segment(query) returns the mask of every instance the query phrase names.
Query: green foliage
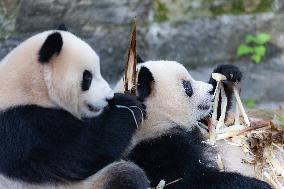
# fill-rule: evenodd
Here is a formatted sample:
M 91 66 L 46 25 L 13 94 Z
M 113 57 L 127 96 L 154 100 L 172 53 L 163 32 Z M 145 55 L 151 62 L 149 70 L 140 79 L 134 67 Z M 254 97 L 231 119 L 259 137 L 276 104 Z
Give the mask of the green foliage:
M 254 99 L 246 99 L 244 102 L 246 107 L 249 108 L 255 108 L 256 106 L 256 100 Z
M 279 119 L 282 124 L 284 124 L 284 115 L 280 115 L 282 116 L 279 116 Z
M 165 4 L 159 0 L 155 0 L 157 1 L 154 1 L 154 7 L 155 15 L 154 17 L 155 21 L 159 22 L 163 22 L 168 20 L 168 14 L 167 16 L 168 10 Z
M 250 43 L 254 43 L 258 45 L 263 45 L 269 41 L 271 37 L 270 36 L 269 34 L 265 33 L 262 33 L 255 35 L 256 36 L 248 34 L 245 39 L 245 41 L 247 44 Z
M 269 34 L 265 33 L 260 33 L 256 35 L 247 34 L 245 38 L 245 42 L 240 44 L 237 50 L 237 56 L 240 57 L 248 55 L 250 55 L 251 60 L 257 64 L 259 64 L 260 63 L 262 58 L 265 56 L 266 50 L 266 44 L 271 38 Z
M 206 1 L 211 3 L 210 5 L 210 9 L 213 15 L 219 15 L 230 14 L 234 15 L 249 14 L 264 12 L 268 12 L 272 10 L 272 8 L 274 0 L 226 0 L 218 1 L 218 3 L 212 3 L 214 1 L 210 0 Z
M 245 44 L 241 44 L 238 49 L 237 52 L 237 56 L 239 57 L 250 54 L 254 52 L 254 49 L 251 47 Z

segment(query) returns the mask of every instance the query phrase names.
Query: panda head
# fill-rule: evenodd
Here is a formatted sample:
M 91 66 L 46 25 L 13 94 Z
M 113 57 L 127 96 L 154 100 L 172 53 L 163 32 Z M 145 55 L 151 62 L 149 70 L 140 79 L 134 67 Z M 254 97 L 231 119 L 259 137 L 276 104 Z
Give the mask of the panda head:
M 148 61 L 138 65 L 138 77 L 137 94 L 140 100 L 143 101 L 147 108 L 147 118 L 145 121 L 145 126 L 165 121 L 173 121 L 179 124 L 190 127 L 202 118 L 206 116 L 211 112 L 212 102 L 212 92 L 213 86 L 204 82 L 194 80 L 184 66 L 177 62 L 173 61 Z M 121 90 L 122 86 L 121 80 L 116 87 L 117 90 Z
M 38 52 L 38 63 L 42 65 L 43 67 L 44 80 L 47 87 L 48 93 L 50 100 L 58 106 L 68 111 L 79 118 L 88 118 L 98 116 L 103 110 L 108 103 L 106 102 L 113 97 L 113 92 L 106 81 L 102 78 L 100 71 L 100 61 L 98 56 L 94 50 L 86 43 L 74 35 L 66 31 L 50 31 L 46 36 Z
M 60 108 L 69 112 L 79 118 L 91 118 L 99 115 L 107 104 L 108 99 L 112 98 L 114 94 L 106 81 L 102 77 L 100 71 L 100 61 L 98 56 L 94 50 L 85 42 L 68 31 L 62 31 L 62 27 L 57 30 L 46 31 L 33 36 L 23 42 L 2 59 L 0 63 L 0 111 L 10 108 L 22 105 L 38 105 L 42 107 Z

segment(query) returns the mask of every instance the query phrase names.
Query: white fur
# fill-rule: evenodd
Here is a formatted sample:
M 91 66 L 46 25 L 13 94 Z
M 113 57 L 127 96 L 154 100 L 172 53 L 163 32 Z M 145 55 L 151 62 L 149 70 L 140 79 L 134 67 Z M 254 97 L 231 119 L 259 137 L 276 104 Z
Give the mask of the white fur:
M 184 66 L 177 62 L 173 61 L 148 61 L 144 63 L 137 66 L 139 70 L 143 66 L 147 67 L 151 72 L 155 80 L 150 97 L 146 99 L 145 104 L 147 108 L 147 112 L 148 118 L 144 124 L 151 123 L 150 125 L 154 125 L 155 122 L 170 120 L 185 126 L 190 127 L 196 124 L 198 120 L 202 118 L 207 115 L 212 110 L 210 109 L 205 111 L 198 108 L 199 105 L 210 104 L 212 103 L 212 97 L 209 93 L 212 89 L 212 85 L 201 81 L 194 80 Z M 193 90 L 193 95 L 190 97 L 187 96 L 184 89 L 182 85 L 182 80 L 190 80 Z M 115 88 L 115 91 L 123 91 L 122 79 Z
M 184 66 L 174 61 L 148 61 L 138 66 L 138 70 L 143 66 L 147 67 L 153 75 L 155 81 L 152 87 L 151 95 L 146 99 L 145 104 L 147 108 L 147 114 L 148 118 L 144 121 L 144 123 L 138 130 L 132 140 L 132 142 L 126 153 L 130 151 L 139 142 L 165 134 L 173 126 L 170 121 L 172 121 L 189 128 L 197 124 L 197 121 L 203 117 L 208 115 L 211 110 L 205 111 L 200 110 L 197 106 L 201 104 L 207 104 L 212 106 L 212 96 L 208 92 L 213 89 L 211 85 L 200 81 L 195 81 L 190 75 Z M 248 176 L 253 176 L 253 167 L 250 165 L 242 163 L 242 159 L 244 159 L 245 155 L 239 147 L 232 146 L 220 140 L 217 145 L 217 149 L 221 155 L 226 171 L 235 171 Z M 190 81 L 193 89 L 193 97 L 188 97 L 185 93 L 182 84 L 183 79 Z M 123 92 L 123 82 L 122 78 L 115 87 L 115 91 Z M 209 159 L 215 162 L 217 155 L 209 151 L 210 158 L 208 155 Z
M 8 54 L 0 63 L 0 79 L 1 83 L 0 92 L 0 110 L 4 110 L 13 106 L 29 104 L 35 104 L 46 107 L 55 107 L 62 108 L 68 111 L 78 118 L 85 117 L 93 117 L 98 115 L 107 104 L 106 98 L 111 98 L 113 93 L 106 81 L 102 77 L 100 71 L 100 65 L 99 58 L 95 51 L 86 43 L 71 33 L 63 31 L 57 31 L 62 35 L 63 41 L 63 46 L 61 51 L 58 56 L 54 55 L 48 64 L 40 64 L 38 61 L 38 53 L 47 36 L 55 31 L 46 31 L 29 38 Z M 83 93 L 81 89 L 81 83 L 84 70 L 88 70 L 92 72 L 93 76 L 93 81 L 89 90 Z M 101 110 L 98 112 L 91 112 L 87 107 L 88 103 Z
M 212 90 L 212 85 L 201 81 L 194 80 L 183 65 L 174 61 L 148 61 L 138 65 L 138 70 L 143 66 L 148 67 L 154 78 L 154 84 L 153 84 L 150 96 L 144 102 L 147 108 L 147 118 L 137 131 L 135 137 L 133 137 L 132 145 L 136 144 L 140 141 L 146 138 L 151 138 L 166 132 L 170 126 L 171 121 L 192 129 L 193 125 L 197 124 L 197 121 L 210 113 L 211 109 L 206 110 L 202 110 L 198 108 L 199 105 L 210 104 L 212 103 L 212 95 L 208 92 Z M 193 90 L 193 94 L 190 98 L 186 94 L 182 84 L 182 80 L 190 80 Z M 115 91 L 123 92 L 123 83 L 121 79 L 115 88 Z

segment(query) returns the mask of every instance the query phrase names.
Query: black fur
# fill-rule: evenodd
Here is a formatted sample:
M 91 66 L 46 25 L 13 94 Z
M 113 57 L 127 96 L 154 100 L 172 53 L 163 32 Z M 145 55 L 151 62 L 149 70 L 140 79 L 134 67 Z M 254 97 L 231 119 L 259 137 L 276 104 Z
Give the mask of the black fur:
M 253 178 L 245 177 L 235 173 L 228 173 L 220 172 L 216 169 L 207 166 L 208 163 L 205 157 L 203 157 L 204 150 L 206 150 L 206 144 L 201 143 L 202 139 L 200 132 L 197 130 L 192 130 L 192 131 L 184 129 L 177 125 L 176 127 L 171 129 L 168 134 L 148 140 L 146 140 L 136 145 L 127 157 L 130 160 L 134 162 L 144 170 L 150 181 L 152 187 L 156 187 L 160 180 L 164 179 L 168 183 L 181 178 L 183 179 L 165 187 L 168 189 L 234 189 L 271 189 L 271 187 L 266 183 Z
M 63 44 L 63 40 L 61 35 L 59 32 L 55 32 L 51 34 L 50 34 L 45 41 L 40 49 L 38 54 L 39 56 L 38 58 L 39 62 L 44 63 L 48 63 L 49 61 L 53 56 L 54 55 L 59 55 L 60 52 L 62 48 Z
M 143 66 L 140 69 L 138 76 L 138 82 L 137 88 L 139 100 L 143 101 L 151 94 L 151 90 L 153 82 L 154 82 L 154 78 L 152 74 L 149 69 Z
M 64 23 L 61 23 L 57 28 L 57 30 L 66 31 L 68 31 L 68 29 Z
M 77 181 L 85 179 L 110 163 L 118 159 L 128 144 L 136 128 L 134 120 L 129 110 L 117 108 L 115 105 L 136 106 L 142 108 L 141 104 L 136 101 L 134 97 L 122 94 L 115 94 L 114 98 L 110 102 L 110 106 L 98 117 L 84 121 L 79 120 L 69 113 L 60 109 L 53 109 L 45 108 L 34 105 L 28 105 L 11 108 L 0 114 L 0 173 L 13 179 L 25 181 L 31 183 L 55 183 Z M 132 108 L 139 123 L 142 119 L 141 112 L 136 108 Z
M 224 84 L 224 88 L 227 98 L 228 103 L 227 108 L 228 111 L 230 109 L 232 105 L 232 102 L 233 86 L 231 82 L 232 82 L 236 83 L 241 82 L 242 76 L 242 75 L 241 71 L 237 67 L 233 65 L 225 64 L 226 65 L 221 65 L 214 69 L 213 72 L 214 73 L 218 73 L 222 74 L 226 76 L 228 81 L 225 81 Z M 212 93 L 214 93 L 217 83 L 211 76 L 209 82 L 209 83 L 213 85 L 213 88 Z M 217 118 L 219 119 L 221 112 L 221 106 L 222 98 L 220 94 L 220 100 L 218 106 Z
M 106 186 L 102 187 L 105 189 L 145 189 L 150 188 L 149 182 L 145 173 L 140 167 L 135 164 L 131 162 L 123 162 L 119 163 L 112 168 L 106 182 Z

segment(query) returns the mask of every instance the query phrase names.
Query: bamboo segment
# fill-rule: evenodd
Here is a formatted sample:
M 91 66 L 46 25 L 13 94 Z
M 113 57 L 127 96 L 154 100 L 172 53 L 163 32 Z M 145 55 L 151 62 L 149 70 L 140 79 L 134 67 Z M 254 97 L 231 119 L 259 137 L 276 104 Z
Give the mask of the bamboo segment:
M 217 82 L 217 84 L 216 88 L 214 92 L 214 98 L 213 111 L 212 118 L 209 122 L 208 125 L 209 135 L 209 139 L 210 143 L 214 144 L 216 140 L 215 139 L 215 127 L 217 123 L 217 112 L 219 99 L 220 91 L 220 82 Z M 212 76 L 213 78 L 213 73 Z
M 234 93 L 234 94 L 236 98 L 238 108 L 239 106 L 240 111 L 244 118 L 244 120 L 247 126 L 250 126 L 250 122 L 248 117 L 245 111 L 242 103 L 237 89 L 235 85 L 233 89 Z
M 216 132 L 219 132 L 220 129 L 225 126 L 225 119 L 227 107 L 227 96 L 226 96 L 224 88 L 222 83 L 220 83 L 220 87 L 222 99 L 221 108 L 221 114 L 218 121 L 216 128 Z
M 235 116 L 235 120 L 234 124 L 236 125 L 240 125 L 240 120 L 239 115 L 240 117 L 239 107 L 237 103 L 236 102 L 236 107 Z
M 132 22 L 132 30 L 130 36 L 129 45 L 128 47 L 127 56 L 125 64 L 125 72 L 123 80 L 124 80 L 124 89 L 125 93 L 129 93 L 133 95 L 136 95 L 136 89 L 137 81 L 136 83 L 137 67 L 136 69 L 137 61 L 136 42 L 136 22 L 135 17 Z

